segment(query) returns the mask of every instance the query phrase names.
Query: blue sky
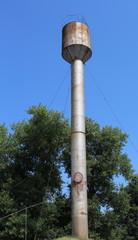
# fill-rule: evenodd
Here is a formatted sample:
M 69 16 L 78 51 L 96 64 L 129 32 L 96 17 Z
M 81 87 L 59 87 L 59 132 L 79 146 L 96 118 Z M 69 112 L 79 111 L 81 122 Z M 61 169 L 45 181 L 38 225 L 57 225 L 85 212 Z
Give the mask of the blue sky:
M 33 105 L 44 104 L 50 109 L 61 111 L 65 110 L 65 117 L 70 118 L 70 94 L 67 103 L 68 90 L 70 87 L 70 73 L 67 74 L 70 65 L 61 58 L 61 32 L 64 24 L 71 14 L 77 16 L 70 20 L 76 20 L 82 16 L 89 26 L 91 33 L 93 52 L 93 57 L 86 63 L 85 72 L 86 115 L 96 121 L 102 126 L 110 125 L 114 127 L 121 127 L 104 99 L 105 98 L 113 110 L 125 130 L 129 134 L 128 145 L 124 148 L 132 162 L 134 168 L 138 173 L 138 149 L 138 131 L 138 63 L 138 0 L 95 0 L 50 0 L 0 0 L 0 85 L 0 124 L 5 122 L 7 126 L 14 122 L 28 118 L 26 110 Z M 53 102 L 52 101 L 58 89 L 66 74 L 67 76 Z M 103 97 L 95 84 L 96 81 L 104 96 Z M 132 145 L 131 140 L 135 146 Z

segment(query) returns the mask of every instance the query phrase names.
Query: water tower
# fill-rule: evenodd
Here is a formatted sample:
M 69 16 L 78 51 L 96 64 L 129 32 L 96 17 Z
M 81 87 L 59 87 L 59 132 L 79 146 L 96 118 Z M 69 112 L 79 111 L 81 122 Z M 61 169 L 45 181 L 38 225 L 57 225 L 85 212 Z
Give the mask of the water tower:
M 71 204 L 72 212 L 71 214 L 72 218 L 72 235 L 82 238 L 88 238 L 88 223 L 87 200 L 87 187 L 86 164 L 86 150 L 85 127 L 85 115 L 84 92 L 84 64 L 92 55 L 90 36 L 90 32 L 88 26 L 81 22 L 70 22 L 64 26 L 62 32 L 62 56 L 65 60 L 71 64 L 71 196 L 72 206 Z

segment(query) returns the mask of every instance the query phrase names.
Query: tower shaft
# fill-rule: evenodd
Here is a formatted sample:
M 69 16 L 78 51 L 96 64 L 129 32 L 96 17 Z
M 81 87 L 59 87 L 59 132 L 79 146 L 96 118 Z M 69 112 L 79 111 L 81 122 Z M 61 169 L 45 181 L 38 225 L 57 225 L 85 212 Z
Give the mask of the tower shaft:
M 88 231 L 87 196 L 87 188 L 86 165 L 86 151 L 85 128 L 85 120 L 84 97 L 84 68 L 82 60 L 75 60 L 71 66 L 72 71 L 71 76 L 72 74 L 71 84 L 72 89 L 71 94 L 72 94 L 71 99 L 71 108 L 72 113 L 71 122 L 71 166 L 72 184 L 71 189 L 72 209 L 72 235 L 82 238 L 88 238 Z

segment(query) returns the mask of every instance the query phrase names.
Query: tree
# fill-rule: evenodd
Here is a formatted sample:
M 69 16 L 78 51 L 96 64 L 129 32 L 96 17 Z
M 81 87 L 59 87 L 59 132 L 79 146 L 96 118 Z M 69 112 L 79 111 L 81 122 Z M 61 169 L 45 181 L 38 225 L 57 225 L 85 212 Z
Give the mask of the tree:
M 40 105 L 37 107 L 33 106 L 27 111 L 30 116 L 29 120 L 16 123 L 12 125 L 12 130 L 10 134 L 3 124 L 0 128 L 1 133 L 0 138 L 0 188 L 1 192 L 0 199 L 0 209 L 1 217 L 21 209 L 21 211 L 1 220 L 0 221 L 0 239 L 19 240 L 24 239 L 25 229 L 25 222 L 27 216 L 27 226 L 28 240 L 36 240 L 53 239 L 70 233 L 70 210 L 71 206 L 69 198 L 62 194 L 62 181 L 61 167 L 65 167 L 64 168 L 69 177 L 71 172 L 70 159 L 70 126 L 61 113 L 47 110 L 45 106 Z M 137 196 L 137 186 L 136 182 L 137 178 L 134 176 L 130 160 L 123 151 L 123 148 L 127 142 L 127 135 L 123 133 L 120 129 L 107 126 L 102 128 L 91 119 L 86 119 L 86 134 L 88 189 L 89 230 L 90 236 L 96 240 L 125 240 L 137 240 L 137 203 L 135 199 Z M 129 182 L 126 187 L 115 185 L 115 177 L 121 176 Z
M 95 123 L 90 119 L 86 119 L 86 124 L 87 153 L 88 173 L 88 188 L 89 210 L 89 223 L 90 233 L 93 237 L 98 236 L 102 239 L 114 239 L 118 240 L 123 238 L 124 234 L 124 229 L 119 223 L 119 218 L 126 213 L 129 209 L 129 196 L 125 191 L 121 192 L 119 187 L 116 186 L 114 178 L 119 176 L 123 176 L 125 180 L 130 180 L 133 174 L 132 165 L 130 164 L 130 160 L 127 155 L 122 152 L 123 148 L 127 141 L 127 135 L 121 132 L 121 130 L 117 128 L 113 128 L 108 126 L 101 129 L 99 125 Z
M 9 164 L 10 160 L 9 159 L 9 155 L 11 148 L 9 140 L 8 132 L 7 128 L 3 125 L 1 125 L 0 128 L 0 215 L 1 217 L 8 214 L 16 209 L 14 207 L 14 202 L 10 195 L 9 191 L 9 187 L 12 181 L 11 174 L 10 176 Z M 0 223 L 0 235 L 1 239 L 5 239 L 6 234 L 7 233 L 3 234 L 5 232 L 5 228 L 6 222 L 4 218 Z
M 126 231 L 125 238 L 127 240 L 134 240 L 138 239 L 138 175 L 134 175 L 132 179 L 126 187 L 125 190 L 129 196 L 129 202 L 130 206 L 129 210 L 125 216 L 124 221 L 122 221 L 122 224 L 126 227 Z
M 37 206 L 28 210 L 29 227 L 28 230 L 28 239 L 33 239 L 37 234 L 37 238 L 40 235 L 47 235 L 48 233 L 42 234 L 42 229 L 45 223 L 45 228 L 52 232 L 51 226 L 56 221 L 50 216 L 57 215 L 57 207 L 53 202 L 57 195 L 61 194 L 61 187 L 62 183 L 61 174 L 61 168 L 62 164 L 60 160 L 60 157 L 68 139 L 69 131 L 69 125 L 61 113 L 47 110 L 45 106 L 40 105 L 37 107 L 34 106 L 29 109 L 28 113 L 32 117 L 27 121 L 23 121 L 12 125 L 12 133 L 7 134 L 5 126 L 1 126 L 1 137 L 4 141 L 1 147 L 1 151 L 0 155 L 1 161 L 1 172 L 1 181 L 1 196 L 0 201 L 1 207 L 8 202 L 9 208 L 2 208 L 1 217 L 17 210 L 27 208 L 25 207 L 41 202 L 48 203 L 50 204 L 42 204 L 43 207 Z M 22 239 L 22 235 L 24 234 L 25 210 L 17 215 L 15 214 L 8 218 L 3 220 L 1 224 L 1 235 L 3 239 L 8 235 L 9 239 Z

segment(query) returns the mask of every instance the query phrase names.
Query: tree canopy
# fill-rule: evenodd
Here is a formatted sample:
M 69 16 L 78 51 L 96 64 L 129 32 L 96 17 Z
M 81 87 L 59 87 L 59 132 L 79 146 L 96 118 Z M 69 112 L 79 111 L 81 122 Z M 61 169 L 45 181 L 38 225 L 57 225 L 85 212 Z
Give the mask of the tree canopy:
M 19 240 L 24 239 L 26 235 L 28 240 L 38 240 L 52 239 L 69 234 L 71 226 L 70 209 L 70 195 L 63 194 L 62 190 L 64 179 L 63 168 L 70 178 L 71 169 L 70 162 L 70 126 L 68 121 L 64 118 L 63 114 L 56 111 L 49 111 L 45 106 L 39 105 L 39 107 L 33 106 L 27 111 L 30 116 L 29 120 L 14 123 L 10 131 L 3 125 L 0 126 L 0 219 L 0 239 Z M 138 239 L 138 176 L 134 174 L 130 160 L 123 149 L 127 142 L 127 135 L 123 133 L 120 129 L 108 126 L 101 128 L 99 124 L 90 119 L 86 118 L 86 137 L 87 159 L 88 192 L 89 230 L 89 237 L 99 240 L 134 240 Z M 126 186 L 116 184 L 115 178 L 121 176 L 128 182 Z M 70 189 L 70 182 L 67 187 Z

